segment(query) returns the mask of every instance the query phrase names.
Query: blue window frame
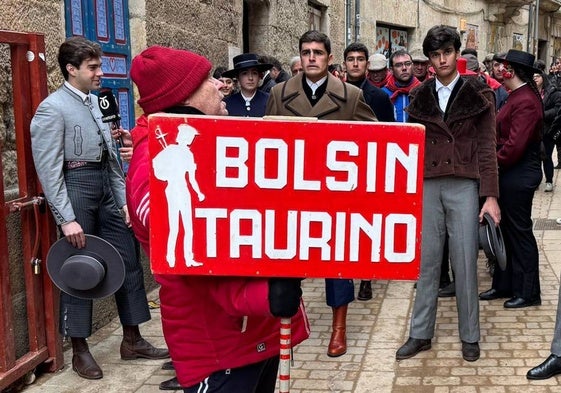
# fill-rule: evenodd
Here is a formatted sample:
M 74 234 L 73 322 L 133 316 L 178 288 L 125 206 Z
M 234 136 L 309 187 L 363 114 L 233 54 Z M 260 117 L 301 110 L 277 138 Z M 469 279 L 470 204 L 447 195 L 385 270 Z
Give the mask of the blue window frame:
M 88 39 L 99 43 L 104 53 L 102 60 L 102 69 L 104 73 L 102 84 L 103 88 L 111 88 L 118 102 L 121 116 L 121 123 L 123 128 L 131 130 L 134 125 L 134 98 L 132 84 L 129 75 L 131 57 L 128 6 L 128 0 L 65 0 L 66 36 L 83 36 Z

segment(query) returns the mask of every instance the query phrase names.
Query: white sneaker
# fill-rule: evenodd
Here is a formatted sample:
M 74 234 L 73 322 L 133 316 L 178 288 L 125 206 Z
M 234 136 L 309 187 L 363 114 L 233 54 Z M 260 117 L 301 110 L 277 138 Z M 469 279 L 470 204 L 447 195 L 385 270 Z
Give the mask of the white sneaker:
M 557 224 L 560 225 L 561 225 L 561 218 L 557 218 L 556 221 Z
M 544 192 L 552 192 L 553 190 L 553 184 L 551 183 L 545 183 L 545 187 Z

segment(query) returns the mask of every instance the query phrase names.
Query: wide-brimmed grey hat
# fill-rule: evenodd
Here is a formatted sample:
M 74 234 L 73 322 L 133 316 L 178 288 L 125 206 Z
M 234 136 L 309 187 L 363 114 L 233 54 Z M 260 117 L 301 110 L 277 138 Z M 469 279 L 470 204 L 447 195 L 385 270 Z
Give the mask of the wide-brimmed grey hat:
M 496 262 L 502 271 L 506 271 L 507 261 L 506 252 L 503 235 L 499 226 L 495 226 L 494 221 L 488 213 L 484 213 L 484 219 L 479 229 L 479 242 L 487 258 L 492 262 Z
M 93 235 L 86 234 L 86 246 L 80 249 L 76 248 L 65 238 L 61 238 L 51 246 L 47 256 L 47 271 L 55 285 L 62 291 L 73 296 L 84 299 L 96 299 L 105 297 L 114 294 L 124 283 L 125 269 L 123 259 L 117 250 L 108 242 Z
M 236 78 L 240 71 L 251 68 L 256 68 L 260 72 L 264 72 L 272 68 L 272 64 L 264 63 L 259 63 L 257 54 L 247 53 L 235 56 L 233 59 L 234 68 L 230 70 L 223 72 L 222 75 L 223 77 L 232 78 Z

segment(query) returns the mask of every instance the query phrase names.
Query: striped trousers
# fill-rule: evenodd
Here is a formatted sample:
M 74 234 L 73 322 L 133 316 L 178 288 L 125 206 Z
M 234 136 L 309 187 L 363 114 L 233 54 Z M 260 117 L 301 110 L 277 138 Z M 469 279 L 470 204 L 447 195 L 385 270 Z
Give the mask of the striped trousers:
M 104 239 L 114 246 L 122 257 L 125 265 L 125 277 L 123 285 L 115 294 L 115 298 L 121 325 L 138 325 L 151 319 L 147 301 L 142 266 L 139 259 L 140 253 L 139 246 L 131 229 L 126 226 L 112 195 L 107 171 L 104 166 L 100 168 L 86 166 L 78 168 L 65 170 L 64 174 L 68 195 L 75 213 L 76 220 L 81 226 L 85 234 L 95 235 Z M 93 301 L 74 297 L 61 292 L 60 307 L 60 331 L 63 336 L 76 337 L 90 337 L 92 330 L 92 321 Z

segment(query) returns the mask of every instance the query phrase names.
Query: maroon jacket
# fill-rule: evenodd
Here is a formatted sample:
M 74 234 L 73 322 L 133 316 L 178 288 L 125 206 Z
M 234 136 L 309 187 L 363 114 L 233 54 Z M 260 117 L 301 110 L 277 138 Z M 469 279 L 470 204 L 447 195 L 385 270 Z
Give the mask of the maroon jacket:
M 216 371 L 252 364 L 280 354 L 280 319 L 272 316 L 269 309 L 267 279 L 236 277 L 185 276 L 175 275 L 155 275 L 156 280 L 161 286 L 160 295 L 163 332 L 180 384 L 187 387 L 197 384 Z M 134 151 L 127 177 L 127 203 L 134 232 L 145 251 L 149 254 L 149 221 L 150 217 L 149 194 L 149 161 L 147 117 L 141 116 L 132 132 Z M 292 344 L 297 345 L 309 336 L 309 325 L 302 303 L 299 311 L 292 319 Z
M 539 144 L 541 140 L 541 131 L 543 127 L 543 110 L 542 103 L 538 97 L 533 91 L 529 85 L 524 85 L 510 93 L 506 103 L 497 114 L 497 156 L 498 164 L 501 169 L 509 168 L 517 163 L 522 159 L 529 149 L 533 149 L 539 152 Z

